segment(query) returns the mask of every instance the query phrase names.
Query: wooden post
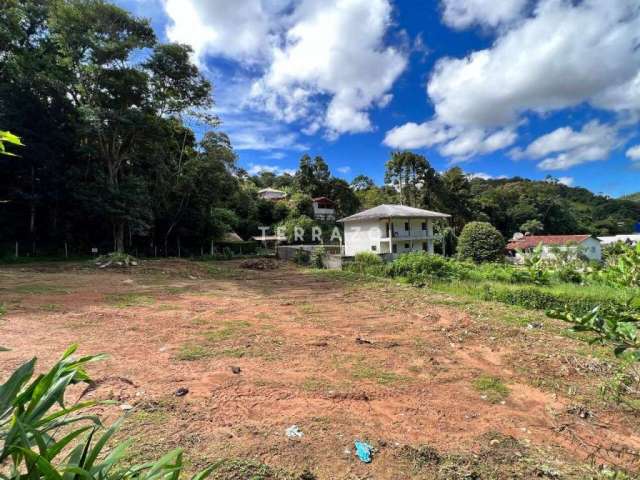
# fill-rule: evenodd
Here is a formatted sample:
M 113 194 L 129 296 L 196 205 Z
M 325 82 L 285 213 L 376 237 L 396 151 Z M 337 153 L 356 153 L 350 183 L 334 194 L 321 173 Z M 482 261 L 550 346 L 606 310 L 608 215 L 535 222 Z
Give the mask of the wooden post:
M 65 254 L 65 258 L 68 258 L 68 245 L 66 241 L 64 243 Z
M 15 246 L 15 257 L 18 258 L 19 256 L 19 243 L 20 242 L 16 241 Z
M 213 256 L 214 254 L 214 243 L 213 239 L 211 239 L 210 244 L 210 255 Z
M 180 258 L 181 256 L 181 247 L 180 238 L 178 235 L 177 240 L 178 257 Z

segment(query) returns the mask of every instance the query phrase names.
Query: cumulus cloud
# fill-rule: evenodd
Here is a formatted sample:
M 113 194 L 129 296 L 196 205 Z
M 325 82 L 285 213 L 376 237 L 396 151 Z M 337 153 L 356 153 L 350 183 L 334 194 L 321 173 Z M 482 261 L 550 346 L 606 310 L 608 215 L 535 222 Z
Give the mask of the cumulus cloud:
M 575 180 L 573 177 L 567 176 L 562 176 L 557 179 L 559 183 L 560 183 L 566 186 L 571 186 L 573 185 Z
M 282 122 L 301 122 L 305 133 L 313 134 L 323 128 L 332 139 L 342 134 L 369 131 L 373 129 L 369 115 L 371 109 L 384 106 L 391 100 L 390 88 L 407 64 L 407 54 L 400 49 L 386 45 L 385 37 L 392 23 L 390 0 L 240 0 L 232 2 L 225 0 L 164 0 L 166 10 L 172 22 L 167 31 L 170 39 L 192 44 L 200 61 L 208 55 L 224 57 L 252 66 L 256 71 L 248 98 L 251 108 L 267 112 Z
M 351 172 L 351 167 L 349 166 L 341 166 L 343 167 L 339 167 L 336 169 L 339 173 L 343 174 L 347 174 Z
M 442 0 L 443 22 L 452 28 L 459 29 L 467 28 L 474 24 L 491 27 L 496 27 L 502 24 L 510 22 L 520 17 L 524 8 L 528 0 Z
M 578 2 L 567 0 L 539 0 L 532 11 L 526 11 L 529 2 L 491 2 L 480 0 L 443 0 L 443 21 L 456 28 L 465 28 L 473 24 L 496 28 L 496 39 L 489 48 L 473 52 L 464 58 L 443 57 L 436 64 L 427 85 L 427 92 L 435 111 L 433 118 L 423 124 L 409 123 L 388 131 L 384 143 L 397 149 L 437 146 L 443 154 L 465 156 L 488 153 L 515 143 L 517 127 L 528 113 L 544 114 L 585 103 L 619 113 L 640 113 L 640 6 L 636 0 L 585 0 Z M 589 141 L 587 146 L 548 150 L 546 154 L 557 154 L 540 162 L 541 169 L 561 169 L 606 157 L 611 150 L 611 135 L 609 131 L 604 144 Z M 546 148 L 566 134 L 575 142 L 583 141 L 590 131 L 581 136 L 569 129 L 557 132 L 554 137 L 545 139 Z M 536 148 L 544 147 L 542 140 L 527 153 L 538 155 Z M 523 155 L 517 149 L 512 156 Z
M 584 101 L 604 102 L 603 98 L 632 81 L 640 69 L 640 51 L 637 47 L 640 28 L 640 9 L 636 0 L 612 0 L 607 2 L 588 0 L 578 3 L 560 0 L 541 0 L 536 8 L 533 16 L 519 23 L 499 36 L 491 48 L 474 52 L 464 59 L 444 58 L 437 63 L 427 89 L 439 118 L 446 123 L 487 127 L 514 123 L 521 113 L 528 111 L 546 112 L 576 105 Z
M 293 169 L 288 169 L 273 165 L 257 164 L 251 163 L 247 172 L 251 175 L 256 175 L 262 172 L 270 172 L 279 175 L 285 174 L 294 175 L 296 171 Z
M 639 166 L 640 166 L 640 144 L 629 148 L 626 152 L 626 156 L 633 162 Z
M 477 172 L 475 173 L 470 173 L 466 174 L 467 178 L 471 180 L 476 178 L 485 180 L 498 179 L 505 179 L 509 177 L 505 175 L 496 176 L 483 172 Z
M 603 124 L 595 120 L 585 124 L 579 131 L 567 126 L 559 128 L 547 134 L 541 136 L 528 145 L 526 149 L 513 151 L 512 156 L 517 159 L 523 158 L 544 159 L 537 165 L 542 170 L 562 170 L 585 163 L 606 159 L 614 148 L 620 146 L 620 140 L 616 126 Z
M 467 129 L 450 126 L 436 120 L 417 124 L 411 122 L 391 129 L 386 134 L 383 143 L 391 148 L 402 149 L 422 148 L 436 146 L 441 154 L 452 157 L 456 160 L 463 160 L 475 155 L 485 154 L 508 147 L 515 142 L 517 135 L 513 129 L 508 128 L 491 131 L 479 128 Z

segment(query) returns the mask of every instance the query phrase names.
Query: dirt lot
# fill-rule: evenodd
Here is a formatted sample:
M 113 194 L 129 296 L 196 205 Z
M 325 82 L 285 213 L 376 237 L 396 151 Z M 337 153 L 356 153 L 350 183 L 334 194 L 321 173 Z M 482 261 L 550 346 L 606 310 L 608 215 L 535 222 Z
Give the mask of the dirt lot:
M 298 478 L 305 469 L 319 479 L 490 478 L 611 478 L 597 472 L 603 465 L 639 471 L 640 429 L 637 413 L 604 400 L 598 393 L 615 372 L 615 363 L 608 355 L 564 334 L 564 327 L 538 313 L 489 303 L 473 302 L 387 282 L 357 281 L 336 275 L 307 272 L 283 263 L 273 270 L 245 270 L 236 262 L 200 263 L 184 261 L 152 261 L 127 271 L 101 271 L 85 264 L 58 264 L 0 267 L 0 301 L 7 313 L 0 318 L 0 344 L 13 350 L 0 355 L 0 379 L 30 356 L 39 356 L 41 369 L 52 363 L 69 344 L 79 342 L 83 353 L 108 352 L 110 359 L 94 366 L 91 372 L 97 383 L 90 396 L 133 406 L 121 436 L 135 436 L 130 460 L 150 459 L 174 447 L 183 446 L 194 470 L 217 458 L 230 458 L 217 478 L 235 479 Z M 362 464 L 354 455 L 353 440 L 366 440 L 376 448 L 372 464 Z M 122 413 L 120 406 L 104 406 L 99 411 L 109 421 Z M 286 438 L 285 429 L 296 424 L 305 435 L 298 439 Z M 188 388 L 188 395 L 175 397 L 178 388 Z

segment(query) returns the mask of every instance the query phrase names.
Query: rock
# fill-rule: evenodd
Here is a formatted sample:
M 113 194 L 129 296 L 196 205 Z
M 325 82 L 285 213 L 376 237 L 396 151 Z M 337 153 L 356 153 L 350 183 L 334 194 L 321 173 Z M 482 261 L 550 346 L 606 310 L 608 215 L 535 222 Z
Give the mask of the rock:
M 127 279 L 122 282 L 122 283 L 128 285 L 130 285 L 134 283 L 135 282 L 131 279 Z
M 356 337 L 355 342 L 357 344 L 361 344 L 359 345 L 366 344 L 372 344 L 372 341 L 365 339 L 361 337 Z
M 530 322 L 529 324 L 528 322 L 527 328 L 531 330 L 532 329 L 541 329 L 543 328 L 543 324 L 539 322 Z
M 293 425 L 291 426 L 285 430 L 285 434 L 288 438 L 293 439 L 303 438 L 304 434 L 299 428 L 297 425 Z
M 231 366 L 231 369 L 232 373 L 236 374 L 240 374 L 242 370 L 241 369 L 240 367 L 236 366 Z
M 189 389 L 184 387 L 179 387 L 175 392 L 175 396 L 180 397 L 185 396 L 188 392 L 189 394 Z
M 121 406 L 120 404 L 120 409 L 124 411 L 129 411 L 133 409 L 134 407 L 128 404 L 122 404 Z

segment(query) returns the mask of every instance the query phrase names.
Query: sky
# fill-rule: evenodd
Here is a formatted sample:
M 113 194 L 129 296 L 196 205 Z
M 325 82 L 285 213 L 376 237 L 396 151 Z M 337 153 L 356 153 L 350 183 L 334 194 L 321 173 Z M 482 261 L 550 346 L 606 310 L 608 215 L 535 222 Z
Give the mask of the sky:
M 150 20 L 161 41 L 187 43 L 194 49 L 193 60 L 214 84 L 215 109 L 239 156 L 239 164 L 253 174 L 264 168 L 276 172 L 294 171 L 302 154 L 323 156 L 334 174 L 349 180 L 361 173 L 383 184 L 384 165 L 393 151 L 408 149 L 426 156 L 439 172 L 456 165 L 472 174 L 487 178 L 518 176 L 544 180 L 549 174 L 561 182 L 615 197 L 640 190 L 640 0 L 115 0 L 120 6 Z

